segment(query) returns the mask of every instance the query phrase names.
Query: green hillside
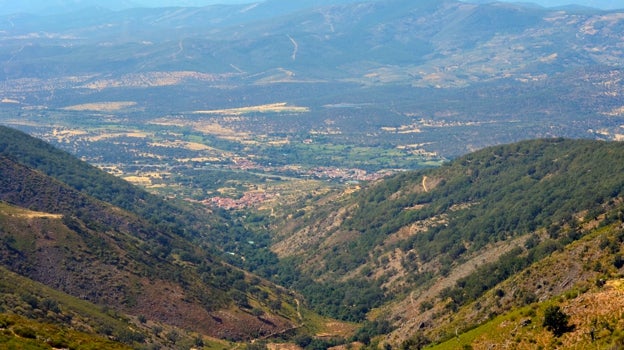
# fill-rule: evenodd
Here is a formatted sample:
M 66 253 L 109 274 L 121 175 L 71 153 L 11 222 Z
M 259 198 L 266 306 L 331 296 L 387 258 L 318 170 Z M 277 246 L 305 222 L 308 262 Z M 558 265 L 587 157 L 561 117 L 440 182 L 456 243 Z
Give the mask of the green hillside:
M 188 236 L 198 235 L 198 228 L 192 225 L 199 221 L 192 212 L 184 210 L 142 189 L 114 176 L 102 171 L 43 141 L 10 128 L 0 126 L 0 154 L 11 158 L 24 165 L 35 169 L 65 184 L 82 193 L 104 202 L 110 203 L 147 219 L 161 230 L 174 234 Z
M 181 231 L 186 221 L 192 226 L 192 212 L 171 205 L 75 159 L 19 132 L 3 129 L 3 148 L 0 159 L 0 262 L 8 269 L 63 292 L 130 315 L 216 337 L 235 340 L 245 340 L 288 329 L 301 320 L 294 310 L 294 299 L 283 289 L 229 265 L 210 252 L 210 246 L 191 239 Z M 116 193 L 117 201 L 125 201 L 131 212 L 92 197 L 92 193 L 102 198 Z M 153 210 L 163 216 L 145 219 L 140 215 Z M 176 210 L 186 216 L 185 221 L 176 215 Z M 43 170 L 39 171 L 23 164 L 39 166 Z M 100 179 L 106 187 L 97 190 Z M 168 215 L 175 215 L 175 220 L 168 221 Z
M 0 0 L 0 61 L 0 348 L 83 349 L 91 348 L 300 350 L 397 349 L 487 349 L 624 348 L 624 143 L 611 141 L 624 140 L 624 10 L 576 7 L 546 8 L 522 2 L 439 0 L 275 0 L 197 7 L 181 0 L 173 7 L 127 8 L 140 0 L 114 0 L 119 11 L 100 6 L 84 8 L 96 0 L 48 0 L 44 9 L 26 4 L 22 9 Z
M 50 194 L 43 196 L 37 195 L 38 190 L 42 194 L 54 190 L 45 185 L 35 191 L 32 187 L 28 198 L 16 199 L 21 201 L 19 205 L 30 207 L 32 200 L 53 202 L 39 203 L 48 206 L 68 205 L 72 203 L 85 202 L 87 196 L 120 208 L 132 214 L 152 231 L 157 232 L 156 236 L 163 235 L 168 238 L 149 237 L 153 240 L 160 240 L 165 245 L 172 248 L 172 242 L 181 241 L 201 246 L 204 254 L 209 254 L 212 260 L 217 256 L 241 268 L 269 276 L 274 270 L 270 264 L 275 264 L 278 260 L 269 250 L 270 236 L 265 232 L 252 232 L 246 228 L 244 220 L 239 220 L 223 210 L 209 210 L 204 205 L 194 206 L 189 202 L 157 196 L 86 163 L 69 154 L 43 141 L 11 128 L 0 126 L 0 154 L 57 180 L 72 189 L 71 195 L 77 197 L 67 201 L 54 201 L 55 196 Z M 22 178 L 22 174 L 8 174 L 5 178 L 7 189 L 15 185 L 11 176 Z M 80 210 L 83 215 L 93 215 L 90 211 Z M 73 213 L 77 208 L 69 209 L 70 216 L 78 216 Z M 98 214 L 93 217 L 105 219 L 107 215 L 102 216 Z M 41 207 L 35 210 L 50 210 Z M 255 245 L 249 245 L 248 241 L 253 241 Z M 55 189 L 59 186 L 55 181 Z M 232 251 L 238 255 L 232 256 Z
M 621 196 L 624 184 L 624 143 L 581 140 L 544 139 L 488 148 L 459 158 L 437 169 L 399 174 L 349 195 L 342 194 L 320 205 L 310 201 L 295 209 L 289 217 L 275 226 L 279 239 L 273 247 L 283 260 L 299 267 L 284 279 L 302 291 L 319 311 L 346 318 L 376 315 L 400 328 L 393 333 L 395 344 L 420 327 L 425 333 L 440 336 L 440 325 L 454 313 L 477 301 L 505 281 L 589 234 L 593 228 L 622 222 Z M 535 301 L 536 287 L 532 286 L 523 291 L 509 291 L 518 305 Z M 566 287 L 556 291 L 563 293 L 584 276 L 575 276 Z M 619 252 L 620 242 L 614 241 L 614 253 Z M 335 288 L 342 291 L 337 294 L 331 291 Z
M 131 320 L 87 302 L 73 297 L 33 281 L 0 267 L 0 326 L 3 330 L 0 336 L 0 344 L 10 349 L 38 349 L 63 348 L 88 349 L 102 348 L 113 349 L 130 349 L 121 342 L 133 343 L 133 339 L 144 339 L 151 337 L 149 333 L 132 324 Z M 15 214 L 24 212 L 1 204 L 1 210 L 3 214 L 9 211 Z M 118 340 L 113 342 L 110 338 Z
M 455 311 L 453 319 L 429 336 L 431 341 L 438 342 L 432 349 L 480 348 L 488 346 L 511 346 L 517 349 L 553 348 L 572 349 L 616 349 L 624 345 L 624 320 L 621 311 L 624 306 L 621 294 L 624 289 L 622 250 L 624 232 L 621 221 L 607 225 L 604 218 L 586 222 L 583 238 L 561 248 L 486 292 L 484 296 Z M 547 315 L 558 308 L 565 317 L 560 318 L 559 326 L 553 328 L 554 323 L 546 323 Z M 610 214 L 622 212 L 622 206 L 618 205 Z M 442 305 L 449 300 L 441 300 Z

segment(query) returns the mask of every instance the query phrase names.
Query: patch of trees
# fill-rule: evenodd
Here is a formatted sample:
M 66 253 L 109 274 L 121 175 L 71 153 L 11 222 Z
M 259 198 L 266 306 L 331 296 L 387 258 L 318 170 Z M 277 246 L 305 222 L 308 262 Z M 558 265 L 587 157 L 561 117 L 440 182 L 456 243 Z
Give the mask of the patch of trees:
M 363 322 L 362 326 L 357 330 L 355 334 L 350 340 L 360 342 L 366 345 L 371 344 L 371 340 L 375 337 L 379 335 L 383 335 L 388 334 L 394 330 L 394 328 L 389 321 L 385 320 L 376 320 L 372 321 L 367 321 Z
M 551 305 L 546 308 L 544 315 L 543 325 L 546 329 L 550 331 L 557 337 L 561 337 L 564 333 L 572 331 L 575 327 L 569 324 L 569 316 L 562 311 L 560 307 L 555 305 Z
M 316 281 L 310 277 L 305 275 L 297 268 L 298 264 L 293 258 L 280 261 L 280 268 L 275 281 L 282 285 L 296 290 L 304 295 L 307 305 L 321 314 L 348 321 L 363 321 L 370 310 L 381 305 L 386 298 L 382 289 L 371 281 L 360 279 L 352 279 L 345 281 L 332 280 L 321 282 Z
M 624 173 L 624 144 L 585 140 L 543 139 L 489 148 L 460 158 L 437 169 L 398 174 L 354 195 L 353 201 L 358 204 L 341 227 L 346 231 L 359 233 L 356 238 L 336 245 L 324 257 L 325 263 L 318 273 L 346 274 L 366 263 L 372 263 L 383 252 L 398 248 L 406 252 L 414 252 L 413 257 L 419 260 L 409 264 L 415 269 L 419 264 L 437 259 L 446 268 L 450 270 L 452 262 L 461 260 L 466 253 L 477 251 L 488 244 L 531 232 L 542 227 L 549 228 L 550 239 L 533 242 L 526 252 L 516 249 L 502 257 L 497 263 L 481 267 L 475 274 L 460 281 L 461 285 L 446 291 L 455 304 L 460 305 L 471 300 L 520 269 L 581 236 L 575 229 L 563 231 L 559 225 L 572 222 L 572 214 L 587 210 L 596 217 L 603 212 L 602 205 L 612 199 L 621 196 L 624 190 L 624 177 L 617 175 Z M 382 245 L 386 238 L 401 228 L 421 220 L 436 218 L 446 217 L 445 224 L 430 225 L 427 230 L 392 246 Z M 425 192 L 422 188 L 423 176 L 442 180 L 439 184 Z M 619 219 L 611 215 L 611 221 Z M 376 282 L 368 281 L 369 287 Z
M 2 190 L 0 196 L 18 205 L 41 211 L 64 214 L 63 221 L 66 225 L 91 243 L 90 247 L 101 252 L 100 256 L 106 256 L 110 247 L 101 239 L 97 240 L 94 232 L 116 231 L 130 233 L 142 239 L 142 252 L 134 249 L 132 244 L 126 247 L 133 257 L 149 266 L 157 265 L 153 258 L 166 260 L 173 251 L 183 260 L 197 264 L 202 261 L 215 263 L 210 252 L 215 248 L 203 244 L 204 249 L 196 249 L 188 240 L 207 241 L 226 252 L 236 252 L 239 261 L 237 265 L 258 271 L 267 276 L 275 272 L 270 268 L 277 265 L 277 257 L 267 249 L 271 239 L 266 233 L 254 234 L 244 228 L 242 223 L 229 216 L 226 211 L 217 211 L 215 215 L 206 216 L 205 211 L 199 212 L 188 206 L 163 199 L 89 165 L 44 142 L 12 129 L 0 126 L 0 156 Z M 105 204 L 97 201 L 92 198 L 115 205 L 134 213 L 137 217 L 112 210 Z M 174 279 L 174 272 L 168 271 L 150 271 L 157 276 Z M 213 284 L 220 284 L 213 279 L 220 277 L 227 285 L 228 277 L 214 275 L 209 278 Z M 37 169 L 48 176 L 32 171 L 29 167 Z M 207 281 L 207 271 L 201 271 Z
M 165 200 L 112 175 L 100 170 L 49 144 L 16 130 L 0 126 L 0 154 L 28 167 L 36 169 L 49 176 L 86 195 L 104 202 L 110 203 L 146 219 L 159 231 L 188 237 L 198 236 L 201 229 L 201 223 L 206 223 L 206 219 L 201 219 L 198 214 L 180 204 Z

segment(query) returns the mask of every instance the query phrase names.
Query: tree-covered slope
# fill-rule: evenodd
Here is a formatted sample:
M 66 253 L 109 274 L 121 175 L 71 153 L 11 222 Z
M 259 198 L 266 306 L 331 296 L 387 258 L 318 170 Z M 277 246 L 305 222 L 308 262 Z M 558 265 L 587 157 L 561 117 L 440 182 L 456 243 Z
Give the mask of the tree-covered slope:
M 204 206 L 193 206 L 189 202 L 173 199 L 164 199 L 84 162 L 66 152 L 60 150 L 43 141 L 11 128 L 0 126 L 0 154 L 28 167 L 35 169 L 82 194 L 126 210 L 150 224 L 154 230 L 160 233 L 190 241 L 242 268 L 255 272 L 260 269 L 263 275 L 270 275 L 272 269 L 269 264 L 274 264 L 277 260 L 268 247 L 271 238 L 265 233 L 256 233 L 246 229 L 243 224 L 222 210 L 210 210 Z M 30 200 L 50 200 L 54 196 L 38 196 L 34 193 L 30 193 Z M 248 245 L 249 240 L 256 243 L 252 246 Z M 235 252 L 239 255 L 233 258 L 231 252 Z M 7 177 L 6 182 L 11 183 L 11 179 Z
M 210 247 L 188 239 L 182 230 L 184 222 L 178 217 L 168 225 L 167 218 L 155 217 L 143 218 L 144 209 L 160 215 L 175 215 L 175 210 L 193 216 L 79 161 L 42 143 L 17 140 L 24 134 L 3 128 L 3 149 L 0 154 L 0 262 L 8 269 L 71 295 L 132 315 L 221 338 L 246 339 L 290 328 L 299 320 L 296 314 L 280 310 L 283 302 L 293 301 L 282 289 L 227 264 L 208 251 Z M 116 193 L 132 212 L 93 197 L 105 198 Z M 38 166 L 56 177 L 51 177 L 22 163 Z M 101 178 L 105 187 L 100 194 L 97 187 Z
M 0 126 L 0 154 L 26 166 L 37 170 L 59 181 L 76 190 L 101 201 L 107 202 L 146 218 L 161 229 L 180 235 L 196 235 L 199 228 L 193 225 L 198 222 L 196 213 L 183 209 L 121 179 L 102 171 L 43 141 L 11 128 Z M 204 226 L 203 230 L 210 229 Z
M 586 234 L 580 223 L 598 217 L 620 200 L 624 184 L 624 143 L 585 140 L 543 139 L 489 148 L 459 158 L 439 168 L 424 171 L 403 173 L 375 183 L 352 194 L 341 194 L 319 206 L 312 200 L 295 209 L 287 219 L 275 225 L 279 240 L 273 247 L 283 259 L 298 267 L 290 276 L 295 276 L 290 282 L 312 297 L 318 308 L 341 315 L 368 310 L 380 304 L 380 300 L 371 301 L 365 290 L 378 290 L 385 302 L 401 300 L 417 305 L 415 313 L 427 311 L 438 298 L 451 300 L 446 311 L 451 312 L 475 300 L 503 281 Z M 331 286 L 350 285 L 358 292 L 337 301 L 331 295 Z M 301 282 L 311 280 L 327 288 L 312 289 L 302 286 Z M 398 310 L 387 311 L 407 323 Z M 604 220 L 619 220 L 611 215 Z M 359 304 L 363 309 L 353 308 Z

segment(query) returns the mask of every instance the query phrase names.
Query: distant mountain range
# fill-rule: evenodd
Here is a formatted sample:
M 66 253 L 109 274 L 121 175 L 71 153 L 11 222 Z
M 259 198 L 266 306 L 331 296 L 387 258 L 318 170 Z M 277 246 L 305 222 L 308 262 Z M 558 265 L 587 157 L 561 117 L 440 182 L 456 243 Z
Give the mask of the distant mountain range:
M 138 0 L 111 0 L 104 3 L 98 0 L 55 0 L 51 1 L 33 0 L 17 2 L 8 0 L 0 0 L 0 15 L 19 13 L 44 14 L 47 15 L 79 11 L 86 8 L 95 7 L 99 7 L 114 10 L 121 10 L 133 8 L 144 7 L 156 8 L 157 7 L 200 7 L 212 5 L 256 4 L 273 0 L 268 0 L 253 1 L 249 0 L 181 0 L 177 1 L 165 0 L 154 1 Z M 568 0 L 539 0 L 537 1 L 526 1 L 526 3 L 535 3 L 542 6 L 551 7 L 574 5 L 603 9 L 614 9 L 623 8 L 624 6 L 619 0 L 584 0 L 580 1 Z M 311 3 L 317 6 L 343 3 L 346 1 L 340 0 L 325 0 Z M 305 2 L 289 2 L 282 5 L 300 7 Z M 494 2 L 489 0 L 466 0 L 466 2 L 481 3 L 489 3 Z M 349 2 L 365 2 L 371 0 L 349 0 Z
M 4 18 L 10 25 L 1 36 L 8 44 L 4 50 L 8 60 L 4 73 L 7 78 L 24 74 L 36 77 L 40 73 L 49 75 L 107 73 L 119 75 L 126 72 L 147 71 L 197 70 L 209 73 L 243 71 L 254 76 L 277 68 L 292 71 L 300 79 L 366 80 L 370 83 L 386 81 L 420 84 L 436 76 L 435 86 L 450 86 L 472 80 L 484 81 L 494 77 L 547 74 L 595 64 L 616 66 L 622 62 L 617 52 L 619 24 L 608 15 L 590 11 L 560 14 L 546 9 L 507 4 L 469 5 L 456 1 L 429 1 L 417 2 L 400 0 L 361 2 L 344 1 L 294 2 L 271 0 L 252 5 L 209 6 L 202 8 L 147 9 L 110 12 L 100 8 L 42 17 L 24 15 Z M 482 69 L 485 59 L 494 69 Z M 507 46 L 497 47 L 500 40 L 509 41 Z M 173 59 L 162 56 L 167 50 Z
M 7 28 L 0 33 L 2 63 L 0 93 L 24 108 L 56 108 L 114 98 L 136 100 L 138 108 L 151 111 L 143 116 L 225 107 L 284 102 L 309 106 L 308 131 L 322 129 L 333 112 L 325 106 L 374 106 L 371 112 L 347 107 L 349 115 L 341 126 L 342 133 L 332 133 L 333 142 L 349 142 L 353 128 L 368 128 L 359 140 L 380 136 L 394 146 L 425 145 L 426 149 L 449 158 L 487 145 L 546 135 L 618 139 L 624 135 L 619 119 L 624 79 L 621 33 L 624 26 L 621 12 L 583 8 L 549 9 L 532 5 L 500 2 L 476 4 L 450 0 L 431 1 L 391 0 L 369 2 L 272 0 L 249 5 L 216 5 L 204 7 L 157 8 L 116 11 L 98 8 L 47 16 L 9 15 L 2 18 Z M 378 133 L 381 127 L 399 128 L 420 123 L 431 132 L 400 133 L 391 137 Z M 365 124 L 347 121 L 361 113 L 379 120 Z M 175 89 L 176 99 L 158 98 L 164 89 Z M 523 132 L 509 132 L 499 124 L 511 122 Z M 196 99 L 197 90 L 211 89 L 215 92 Z M 446 126 L 456 126 L 448 140 Z M 479 128 L 464 127 L 476 121 Z
M 594 8 L 603 9 L 620 9 L 624 8 L 624 4 L 618 0 L 577 0 L 579 1 L 571 0 L 532 0 L 524 1 L 502 0 L 505 2 L 530 4 L 531 3 L 546 7 L 562 7 L 577 6 Z M 495 2 L 490 0 L 465 0 L 463 1 L 474 3 L 480 3 L 485 4 Z

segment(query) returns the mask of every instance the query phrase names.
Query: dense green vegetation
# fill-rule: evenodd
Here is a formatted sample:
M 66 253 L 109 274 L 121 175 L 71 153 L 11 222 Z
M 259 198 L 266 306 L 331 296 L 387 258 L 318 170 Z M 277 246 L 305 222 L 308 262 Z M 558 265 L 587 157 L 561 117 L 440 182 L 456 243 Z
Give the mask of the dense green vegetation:
M 619 13 L 585 9 L 547 9 L 515 4 L 466 4 L 462 2 L 398 0 L 327 6 L 305 2 L 270 1 L 258 6 L 134 10 L 116 13 L 98 10 L 43 17 L 11 16 L 11 29 L 1 33 L 6 67 L 0 74 L 0 123 L 20 127 L 94 164 L 150 184 L 149 193 L 23 134 L 0 126 L 0 263 L 14 271 L 83 299 L 112 307 L 109 317 L 121 311 L 135 316 L 140 326 L 159 320 L 234 340 L 260 338 L 285 328 L 304 349 L 328 348 L 348 339 L 316 339 L 305 332 L 299 306 L 310 306 L 322 314 L 356 322 L 371 318 L 353 338 L 374 349 L 394 324 L 410 321 L 384 307 L 400 299 L 411 301 L 409 307 L 431 317 L 411 326 L 411 336 L 401 348 L 419 348 L 432 340 L 453 338 L 452 331 L 424 335 L 438 320 L 471 307 L 476 314 L 496 287 L 490 309 L 535 303 L 537 290 L 526 286 L 513 292 L 500 285 L 585 237 L 588 222 L 601 227 L 622 221 L 624 151 L 619 143 L 549 139 L 490 148 L 462 157 L 433 170 L 402 173 L 374 183 L 360 182 L 390 172 L 421 169 L 486 146 L 551 135 L 616 139 L 621 135 L 623 80 Z M 0 306 L 10 313 L 0 336 L 9 346 L 38 347 L 47 332 L 22 318 L 63 323 L 78 320 L 56 296 L 8 291 Z M 318 199 L 304 190 L 272 208 L 230 211 L 203 205 L 218 194 L 237 198 L 256 186 L 285 185 L 294 178 L 327 179 L 332 191 L 349 182 L 346 192 Z M 621 272 L 623 235 L 611 235 L 597 245 L 609 256 L 578 269 L 611 278 Z M 98 333 L 136 347 L 148 346 L 148 334 L 106 320 L 99 326 L 86 323 Z M 294 112 L 255 111 L 238 114 L 221 110 L 278 102 L 302 108 Z M 543 326 L 564 339 L 567 318 L 555 309 L 546 309 Z M 151 330 L 169 346 L 180 345 L 178 330 Z M 73 334 L 49 345 L 80 349 L 81 334 Z M 419 304 L 419 295 L 446 277 L 452 280 Z M 617 320 L 601 320 L 605 332 L 622 327 Z M 248 347 L 265 348 L 262 341 Z M 219 113 L 193 113 L 210 109 Z
M 398 250 L 403 253 L 402 268 L 409 273 L 403 280 L 416 286 L 426 284 L 438 275 L 446 275 L 467 257 L 491 244 L 534 232 L 541 228 L 547 228 L 547 238 L 535 236 L 528 240 L 525 246 L 510 251 L 495 262 L 481 266 L 471 275 L 460 280 L 454 288 L 447 289 L 443 295 L 451 298 L 450 308 L 456 308 L 476 298 L 510 276 L 580 237 L 580 229 L 571 225 L 576 214 L 583 213 L 588 218 L 596 217 L 605 210 L 603 205 L 618 198 L 624 189 L 624 178 L 618 175 L 624 173 L 624 144 L 584 140 L 544 139 L 488 148 L 457 159 L 437 169 L 403 173 L 389 178 L 357 193 L 340 205 L 356 204 L 337 232 L 351 233 L 352 239 L 337 243 L 330 248 L 311 250 L 309 256 L 323 254 L 323 264 L 305 266 L 303 276 L 335 276 L 324 280 L 334 281 L 339 276 L 347 275 L 360 292 L 350 294 L 357 300 L 358 296 L 366 297 L 365 301 L 353 303 L 367 309 L 392 297 L 401 290 L 383 290 L 378 287 L 392 276 L 393 270 L 387 270 L 381 277 L 370 278 L 372 270 L 388 263 L 388 255 Z M 423 231 L 391 244 L 386 243 L 389 237 L 412 224 L 430 222 Z M 300 227 L 307 225 L 316 226 L 315 219 L 338 209 L 330 204 L 316 213 L 299 217 Z M 336 317 L 345 317 L 344 312 L 333 308 L 329 287 L 327 298 L 317 305 Z M 320 295 L 315 287 L 301 288 L 314 296 Z M 349 283 L 325 282 L 349 290 Z M 436 269 L 420 270 L 429 263 L 435 263 Z M 426 192 L 423 186 L 424 177 L 429 187 Z M 360 312 L 352 308 L 354 315 Z
M 166 256 L 181 249 L 174 244 L 180 241 L 176 236 L 191 240 L 204 248 L 204 254 L 218 255 L 236 265 L 252 271 L 259 270 L 267 270 L 263 275 L 268 277 L 272 275 L 272 267 L 276 262 L 276 257 L 268 249 L 270 238 L 267 232 L 253 232 L 245 228 L 245 222 L 233 217 L 225 210 L 216 210 L 208 215 L 205 208 L 194 208 L 182 201 L 165 200 L 140 188 L 85 163 L 49 144 L 13 129 L 0 126 L 0 154 L 34 168 L 84 194 L 125 209 L 148 221 L 141 224 L 150 226 L 133 233 L 157 244 L 152 248 Z M 70 202 L 57 202 L 53 200 L 57 189 L 68 192 L 60 183 L 50 183 L 37 189 L 40 195 L 37 199 L 35 190 L 30 188 L 28 193 L 20 193 L 27 200 L 35 198 L 43 203 L 22 203 L 16 197 L 14 202 L 39 210 L 64 213 L 69 217 L 77 217 L 94 227 L 98 226 L 96 222 L 111 215 L 101 215 L 101 208 L 95 206 L 84 196 L 72 192 L 73 198 Z M 19 193 L 18 184 L 12 180 L 13 176 L 24 181 L 28 179 L 26 174 L 7 174 L 0 181 L 4 181 L 4 192 L 14 196 Z M 195 251 L 182 248 L 185 259 L 192 261 L 213 261 L 215 257 L 196 255 Z M 215 179 L 214 175 L 205 174 L 199 177 L 198 184 Z M 73 208 L 58 208 L 59 204 L 65 205 L 72 204 Z M 8 170 L 12 169 L 12 165 L 6 165 L 4 169 Z M 229 253 L 236 253 L 234 257 Z
M 332 268 L 350 270 L 360 265 L 363 254 L 381 243 L 386 236 L 411 223 L 444 214 L 448 215 L 448 224 L 429 228 L 427 232 L 400 243 L 401 249 L 407 251 L 415 248 L 422 263 L 436 257 L 453 261 L 469 251 L 477 251 L 487 244 L 530 232 L 539 227 L 546 227 L 568 221 L 571 216 L 584 210 L 598 211 L 602 204 L 620 195 L 624 189 L 624 179 L 616 175 L 624 171 L 624 146 L 620 143 L 608 143 L 596 141 L 576 141 L 556 139 L 525 142 L 489 148 L 455 160 L 439 169 L 424 172 L 401 174 L 357 195 L 358 208 L 345 224 L 347 229 L 360 232 L 361 236 L 348 251 L 356 254 L 327 256 Z M 423 176 L 441 180 L 440 185 L 428 192 L 420 191 L 399 195 L 407 189 L 419 186 Z M 405 210 L 418 205 L 424 208 L 417 210 Z M 398 193 L 397 199 L 391 197 Z
M 107 348 L 116 349 L 126 349 L 143 342 L 147 337 L 145 333 L 129 330 L 129 319 L 124 319 L 110 309 L 108 313 L 94 305 L 49 288 L 8 271 L 4 267 L 0 267 L 0 330 L 0 344 L 5 344 L 8 348 L 23 349 L 39 349 L 62 348 L 89 349 Z M 116 342 L 106 338 L 115 338 Z
M 624 334 L 620 331 L 623 320 L 621 313 L 622 271 L 620 261 L 624 239 L 624 232 L 621 219 L 622 202 L 617 202 L 607 206 L 605 215 L 601 215 L 598 220 L 586 220 L 593 225 L 583 225 L 582 236 L 575 240 L 559 240 L 558 249 L 540 259 L 533 260 L 528 267 L 520 269 L 505 280 L 488 289 L 472 302 L 446 310 L 454 315 L 457 321 L 451 322 L 437 337 L 430 334 L 426 344 L 440 343 L 430 347 L 436 349 L 453 349 L 470 345 L 476 348 L 485 344 L 501 344 L 512 338 L 516 348 L 555 347 L 564 349 L 573 348 L 594 348 L 607 349 L 616 348 L 624 344 Z M 464 286 L 457 286 L 453 290 L 459 290 L 464 287 L 467 294 L 471 292 L 470 282 Z M 439 305 L 449 306 L 449 298 L 441 298 Z M 483 274 L 478 274 L 477 278 L 487 279 Z M 476 312 L 482 316 L 473 317 Z
M 0 153 L 25 165 L 31 167 L 63 182 L 77 190 L 97 199 L 120 207 L 148 219 L 162 231 L 188 236 L 198 235 L 197 228 L 193 223 L 199 221 L 187 210 L 183 210 L 177 205 L 168 202 L 112 175 L 106 173 L 40 140 L 6 127 L 0 127 Z

